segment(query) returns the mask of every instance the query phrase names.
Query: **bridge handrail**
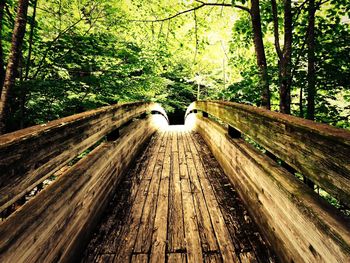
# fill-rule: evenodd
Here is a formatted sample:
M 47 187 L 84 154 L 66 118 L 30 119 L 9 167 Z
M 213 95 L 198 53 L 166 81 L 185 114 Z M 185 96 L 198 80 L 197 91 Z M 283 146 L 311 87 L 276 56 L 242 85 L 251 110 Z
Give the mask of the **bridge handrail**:
M 106 135 L 111 134 L 120 127 L 134 118 L 141 116 L 147 112 L 156 111 L 163 115 L 167 119 L 166 114 L 158 104 L 147 102 L 134 102 L 108 106 L 56 120 L 52 121 L 48 123 L 31 127 L 11 133 L 0 136 L 0 212 L 15 202 L 30 190 L 53 174 L 75 157 L 93 145 Z
M 285 162 L 297 171 L 313 181 L 322 188 L 348 206 L 350 205 L 350 133 L 347 129 L 342 129 L 300 118 L 247 105 L 229 102 L 215 101 L 196 101 L 191 104 L 187 110 L 186 115 L 196 110 L 212 116 L 229 125 L 234 131 L 239 132 L 247 136 L 263 147 L 268 151 Z

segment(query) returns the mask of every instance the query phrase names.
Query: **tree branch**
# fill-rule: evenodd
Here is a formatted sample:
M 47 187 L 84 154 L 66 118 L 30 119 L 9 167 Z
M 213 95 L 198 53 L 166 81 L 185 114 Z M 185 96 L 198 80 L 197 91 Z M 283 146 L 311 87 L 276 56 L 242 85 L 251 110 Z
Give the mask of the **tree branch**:
M 205 6 L 215 6 L 230 7 L 234 7 L 245 11 L 249 13 L 251 13 L 249 8 L 244 6 L 239 5 L 235 5 L 224 3 L 208 3 L 197 0 L 195 1 L 201 4 L 199 5 L 194 7 L 186 10 L 181 11 L 175 14 L 165 18 L 159 19 L 149 20 L 151 19 L 141 20 L 129 20 L 127 21 L 134 22 L 162 22 L 170 20 L 186 13 L 194 11 L 199 9 Z
M 301 14 L 302 10 L 304 6 L 308 1 L 309 0 L 305 0 L 305 1 L 301 3 L 298 7 L 294 8 L 297 10 L 295 16 L 294 14 L 294 18 L 293 27 L 294 27 L 297 22 L 298 19 L 300 14 Z
M 240 9 L 244 11 L 248 11 L 246 12 L 250 13 L 250 9 L 247 7 L 240 5 L 224 3 L 207 3 L 200 0 L 195 0 L 195 1 L 200 3 L 206 6 L 225 6 L 234 7 Z
M 88 15 L 90 15 L 94 12 L 98 5 L 99 4 L 97 4 L 93 6 L 93 7 L 87 15 L 86 17 L 84 13 L 78 20 L 77 19 L 74 23 L 67 27 L 62 31 L 58 33 L 56 37 L 52 40 L 46 49 L 37 67 L 37 69 L 35 73 L 33 75 L 32 79 L 35 79 L 44 65 L 45 60 L 49 52 L 57 41 L 61 38 L 61 36 L 65 34 L 71 30 L 75 28 L 75 26 L 85 19 Z
M 152 22 L 150 23 L 157 22 L 162 22 L 170 20 L 176 17 L 184 14 L 190 12 L 194 11 L 201 8 L 205 6 L 205 4 L 200 4 L 202 5 L 199 5 L 190 9 L 184 10 L 177 13 L 166 18 L 150 20 L 130 20 L 128 21 L 135 22 Z

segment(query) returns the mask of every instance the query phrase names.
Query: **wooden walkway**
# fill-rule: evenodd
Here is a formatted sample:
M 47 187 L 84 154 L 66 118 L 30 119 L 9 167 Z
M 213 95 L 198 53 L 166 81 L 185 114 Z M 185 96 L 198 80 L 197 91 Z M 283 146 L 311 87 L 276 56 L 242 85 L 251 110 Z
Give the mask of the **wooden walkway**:
M 275 257 L 262 238 L 239 198 L 203 140 L 199 135 L 185 130 L 179 126 L 171 127 L 168 131 L 160 132 L 153 136 L 148 146 L 136 162 L 134 166 L 126 175 L 108 206 L 101 222 L 83 256 L 82 262 L 236 262 L 276 262 Z

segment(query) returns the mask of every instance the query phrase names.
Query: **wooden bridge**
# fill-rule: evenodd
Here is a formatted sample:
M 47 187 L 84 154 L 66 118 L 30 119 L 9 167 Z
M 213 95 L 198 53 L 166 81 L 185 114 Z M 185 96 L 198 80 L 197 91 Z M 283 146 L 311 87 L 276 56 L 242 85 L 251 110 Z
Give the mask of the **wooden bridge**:
M 115 105 L 75 115 L 1 136 L 0 141 L 0 209 L 2 220 L 0 224 L 0 262 L 238 262 L 350 262 L 350 220 L 309 187 L 315 185 L 328 193 L 344 207 L 350 207 L 350 132 L 310 121 L 241 104 L 212 101 L 199 101 L 189 105 L 184 126 L 169 126 L 166 114 L 158 104 L 140 102 Z

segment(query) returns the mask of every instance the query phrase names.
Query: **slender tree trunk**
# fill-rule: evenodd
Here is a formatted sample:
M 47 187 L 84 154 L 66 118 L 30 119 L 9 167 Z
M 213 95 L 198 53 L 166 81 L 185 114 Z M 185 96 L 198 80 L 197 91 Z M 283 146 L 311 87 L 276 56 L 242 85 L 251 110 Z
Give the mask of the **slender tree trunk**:
M 259 0 L 252 0 L 251 3 L 251 11 L 250 9 L 251 14 L 252 24 L 254 39 L 254 44 L 258 67 L 259 69 L 260 80 L 261 96 L 261 106 L 265 108 L 270 109 L 270 93 L 268 75 L 267 69 L 267 65 L 263 40 L 263 36 L 261 26 L 261 22 L 259 4 Z
M 299 96 L 299 117 L 303 118 L 304 116 L 303 101 L 303 87 L 300 87 Z
M 283 57 L 280 61 L 280 111 L 286 114 L 290 114 L 291 110 L 291 65 L 292 43 L 292 19 L 291 0 L 284 0 L 284 38 Z
M 25 80 L 28 80 L 29 73 L 31 61 L 31 56 L 33 43 L 33 39 L 35 26 L 36 10 L 37 4 L 37 0 L 34 0 L 33 3 L 33 12 L 31 21 L 30 26 L 29 44 L 28 51 L 26 66 L 25 75 Z
M 315 84 L 315 32 L 314 34 L 315 28 L 315 14 L 316 10 L 315 5 L 315 0 L 309 0 L 308 15 L 308 31 L 307 44 L 308 68 L 307 79 L 308 83 L 307 90 L 307 119 L 314 120 L 315 116 L 315 97 L 316 93 Z
M 291 106 L 291 93 L 290 95 L 292 79 L 291 64 L 292 42 L 292 19 L 291 0 L 284 0 L 284 40 L 283 51 L 281 48 L 279 42 L 279 30 L 277 8 L 276 0 L 271 0 L 272 11 L 273 15 L 274 28 L 275 46 L 276 51 L 278 56 L 279 77 L 280 87 L 279 91 L 280 95 L 280 112 L 287 114 L 290 114 Z
M 5 0 L 0 0 L 0 95 L 1 93 L 5 77 L 5 67 L 3 50 L 2 43 L 2 29 L 4 12 L 5 4 Z
M 11 50 L 6 70 L 5 78 L 0 100 L 0 133 L 4 133 L 6 130 L 6 122 L 9 115 L 9 103 L 11 99 L 12 94 L 12 90 L 15 84 L 15 81 L 20 58 L 21 56 L 21 52 L 25 31 L 29 1 L 30 0 L 19 0 L 17 10 L 17 14 L 14 29 L 12 36 Z

